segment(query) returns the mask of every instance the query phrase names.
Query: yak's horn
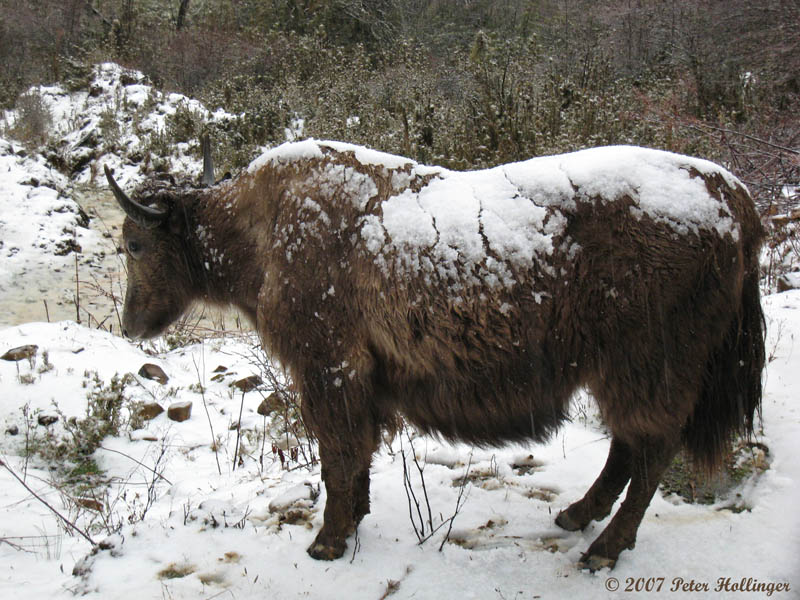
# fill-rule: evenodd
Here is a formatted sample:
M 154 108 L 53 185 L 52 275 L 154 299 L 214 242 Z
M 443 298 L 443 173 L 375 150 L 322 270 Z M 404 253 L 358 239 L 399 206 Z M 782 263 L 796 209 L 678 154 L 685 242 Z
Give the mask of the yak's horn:
M 106 164 L 104 171 L 109 184 L 118 202 L 127 216 L 131 218 L 137 225 L 147 229 L 151 229 L 156 227 L 163 223 L 167 216 L 167 212 L 165 211 L 142 205 L 131 199 L 123 192 L 114 179 L 108 166 Z
M 202 138 L 203 166 L 203 172 L 202 181 L 203 185 L 208 186 L 213 185 L 215 181 L 214 174 L 214 170 L 211 152 L 210 142 L 208 134 L 205 134 Z

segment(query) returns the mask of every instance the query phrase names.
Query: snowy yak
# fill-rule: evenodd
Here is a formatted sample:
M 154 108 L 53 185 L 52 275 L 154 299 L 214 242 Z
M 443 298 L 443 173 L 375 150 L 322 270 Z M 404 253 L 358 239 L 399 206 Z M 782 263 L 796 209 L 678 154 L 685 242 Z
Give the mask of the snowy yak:
M 422 431 L 480 446 L 548 439 L 568 417 L 569 400 L 579 387 L 590 390 L 611 437 L 607 462 L 586 495 L 557 514 L 556 524 L 572 532 L 606 516 L 627 484 L 626 497 L 607 526 L 583 554 L 580 565 L 593 570 L 614 565 L 622 551 L 634 547 L 638 528 L 663 473 L 678 450 L 685 448 L 697 466 L 710 470 L 720 465 L 734 435 L 751 434 L 761 399 L 761 374 L 764 363 L 764 328 L 758 288 L 758 258 L 763 230 L 747 188 L 729 172 L 711 162 L 656 150 L 625 146 L 597 148 L 465 172 L 421 165 L 413 160 L 339 142 L 307 140 L 270 149 L 236 177 L 215 183 L 208 167 L 202 183 L 149 181 L 128 197 L 106 166 L 107 179 L 126 216 L 122 234 L 128 274 L 123 320 L 124 334 L 135 339 L 159 335 L 195 301 L 233 305 L 253 320 L 264 346 L 288 369 L 301 395 L 303 419 L 317 440 L 326 495 L 323 526 L 307 551 L 316 559 L 334 560 L 346 552 L 346 541 L 369 510 L 369 467 L 383 430 L 403 419 Z

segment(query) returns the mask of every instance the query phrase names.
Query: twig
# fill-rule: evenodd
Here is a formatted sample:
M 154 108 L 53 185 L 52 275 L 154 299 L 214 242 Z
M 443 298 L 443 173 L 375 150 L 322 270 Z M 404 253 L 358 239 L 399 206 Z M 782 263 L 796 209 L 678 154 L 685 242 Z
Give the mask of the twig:
M 408 504 L 409 517 L 416 536 L 421 543 L 425 535 L 424 524 L 424 520 L 421 513 L 420 504 L 416 497 L 413 487 L 411 484 L 410 477 L 401 435 L 400 437 L 401 455 L 403 466 L 404 488 L 406 492 Z M 420 528 L 417 527 L 417 522 L 414 517 L 412 502 L 416 507 L 419 520 Z M 414 451 L 412 446 L 412 452 Z
M 701 126 L 692 124 L 687 125 L 687 127 L 705 133 L 702 128 L 704 128 L 728 134 L 736 135 L 774 148 L 786 152 L 793 154 L 800 155 L 800 151 L 789 148 L 757 137 L 749 134 L 726 128 L 714 126 L 704 123 Z
M 18 551 L 26 552 L 31 553 L 36 553 L 32 550 L 29 550 L 17 544 L 10 541 L 9 540 L 13 538 L 0 537 L 0 544 L 5 543 L 12 547 L 14 549 Z M 16 537 L 12 539 L 21 539 Z M 40 536 L 36 536 L 37 538 Z
M 110 20 L 100 13 L 92 4 L 91 0 L 87 0 L 86 3 L 88 10 L 92 12 L 96 16 L 109 28 L 111 28 L 112 24 Z
M 81 324 L 80 313 L 80 306 L 79 293 L 80 295 L 79 284 L 78 259 L 77 253 L 75 253 L 75 267 L 76 289 L 75 299 L 76 313 L 76 319 L 78 324 Z
M 70 528 L 78 533 L 88 541 L 92 546 L 96 546 L 96 544 L 90 536 L 84 531 L 79 528 L 72 522 L 65 517 L 56 509 L 32 490 L 10 467 L 7 463 L 0 459 L 0 466 L 4 467 L 29 493 L 47 507 L 56 515 Z
M 237 458 L 240 459 L 239 447 L 241 435 L 241 422 L 243 411 L 244 399 L 246 391 L 243 388 L 240 406 L 240 411 L 237 424 L 236 431 L 237 431 L 235 452 L 234 453 L 232 470 L 235 470 L 237 465 Z
M 356 527 L 353 538 L 354 541 L 353 546 L 353 552 L 350 561 L 351 565 L 354 561 L 356 556 L 361 547 L 361 544 L 359 536 L 358 527 Z
M 221 466 L 219 460 L 217 440 L 214 434 L 213 426 L 207 404 L 205 397 L 205 389 L 203 383 L 203 377 L 201 376 L 199 368 L 193 354 L 192 356 L 192 360 L 199 380 L 201 397 L 209 425 L 212 437 L 212 447 L 214 451 L 219 474 L 221 475 Z M 203 371 L 205 371 L 204 344 L 201 340 L 201 355 L 203 363 Z
M 452 529 L 453 523 L 460 510 L 463 506 L 462 497 L 466 501 L 464 494 L 465 491 L 472 460 L 472 453 L 471 451 L 466 471 L 461 483 L 454 513 L 448 520 L 449 524 L 448 529 L 439 547 L 439 552 L 441 552 L 445 544 L 448 540 Z
M 472 453 L 471 451 L 467 469 L 459 487 L 459 493 L 457 498 L 456 507 L 452 516 L 447 519 L 443 519 L 441 523 L 430 531 L 430 533 L 419 541 L 417 545 L 422 545 L 443 527 L 445 524 L 449 524 L 448 530 L 439 547 L 439 552 L 441 552 L 450 535 L 452 529 L 452 525 L 455 518 L 459 513 L 463 505 L 462 499 L 465 491 L 472 459 Z
M 170 481 L 159 472 L 131 456 L 123 452 L 102 446 L 98 446 L 98 450 L 99 449 L 119 454 L 127 458 L 141 466 L 150 471 L 161 479 L 165 481 L 169 485 L 173 485 L 171 481 Z M 161 456 L 156 462 L 156 467 L 160 461 Z
M 424 467 L 420 465 L 419 461 L 417 458 L 410 435 L 406 431 L 412 450 L 412 456 L 414 464 L 418 471 L 428 515 L 428 520 L 429 530 L 433 530 L 433 521 L 432 512 L 426 486 L 424 475 Z

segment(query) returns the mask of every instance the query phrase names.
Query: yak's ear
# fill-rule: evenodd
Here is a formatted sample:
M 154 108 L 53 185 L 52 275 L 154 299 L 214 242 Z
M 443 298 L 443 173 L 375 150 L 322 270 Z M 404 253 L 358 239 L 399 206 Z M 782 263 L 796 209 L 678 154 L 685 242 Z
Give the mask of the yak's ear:
M 168 224 L 170 232 L 177 235 L 183 234 L 187 228 L 187 223 L 185 211 L 179 204 L 169 211 Z

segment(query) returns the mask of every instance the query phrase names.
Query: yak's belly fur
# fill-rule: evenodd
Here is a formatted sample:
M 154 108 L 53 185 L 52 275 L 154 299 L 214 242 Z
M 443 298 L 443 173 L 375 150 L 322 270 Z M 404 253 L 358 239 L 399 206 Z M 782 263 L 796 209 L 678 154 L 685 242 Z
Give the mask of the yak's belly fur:
M 463 371 L 442 373 L 422 378 L 401 377 L 393 382 L 391 376 L 384 379 L 380 375 L 375 398 L 400 414 L 422 431 L 478 445 L 497 445 L 507 442 L 527 440 L 544 441 L 566 417 L 566 406 L 572 386 L 563 385 L 559 388 L 540 374 L 542 365 L 524 355 L 507 356 L 507 362 L 500 367 L 490 368 L 479 365 L 464 365 Z

